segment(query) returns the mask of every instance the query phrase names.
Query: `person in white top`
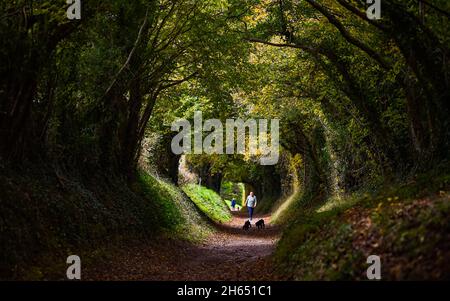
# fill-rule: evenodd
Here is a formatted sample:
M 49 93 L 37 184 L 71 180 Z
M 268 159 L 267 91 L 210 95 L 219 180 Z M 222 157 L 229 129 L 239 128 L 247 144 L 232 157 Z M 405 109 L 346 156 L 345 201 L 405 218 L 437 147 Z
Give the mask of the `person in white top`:
M 250 222 L 252 221 L 252 217 L 255 206 L 256 208 L 257 203 L 257 199 L 253 192 L 250 192 L 250 193 L 246 199 L 245 204 L 246 208 L 247 206 L 249 216 L 249 220 Z

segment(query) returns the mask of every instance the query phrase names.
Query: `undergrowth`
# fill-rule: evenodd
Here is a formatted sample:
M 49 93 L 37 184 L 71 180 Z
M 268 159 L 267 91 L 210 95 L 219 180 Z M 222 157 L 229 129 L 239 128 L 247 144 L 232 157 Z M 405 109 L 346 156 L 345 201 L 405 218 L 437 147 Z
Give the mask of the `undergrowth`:
M 164 180 L 156 179 L 152 176 L 140 171 L 137 181 L 129 186 L 123 178 L 112 173 L 102 172 L 95 170 L 80 170 L 55 166 L 31 166 L 15 169 L 0 165 L 0 279 L 24 279 L 29 280 L 52 279 L 65 279 L 66 261 L 67 256 L 74 254 L 80 255 L 84 264 L 107 257 L 111 249 L 133 240 L 139 241 L 156 240 L 162 236 L 196 241 L 205 237 L 212 229 L 195 206 L 178 187 Z
M 284 279 L 301 280 L 324 279 L 329 280 L 366 279 L 366 271 L 369 265 L 365 262 L 369 255 L 380 255 L 382 270 L 382 279 L 450 279 L 450 272 L 447 268 L 450 264 L 450 224 L 448 218 L 450 214 L 450 175 L 437 176 L 423 175 L 402 184 L 385 185 L 377 191 L 355 193 L 345 197 L 328 199 L 314 207 L 302 206 L 302 196 L 298 194 L 294 196 L 296 202 L 291 200 L 290 207 L 279 214 L 286 222 L 284 231 L 274 256 L 279 272 Z M 283 221 L 278 216 L 277 221 Z

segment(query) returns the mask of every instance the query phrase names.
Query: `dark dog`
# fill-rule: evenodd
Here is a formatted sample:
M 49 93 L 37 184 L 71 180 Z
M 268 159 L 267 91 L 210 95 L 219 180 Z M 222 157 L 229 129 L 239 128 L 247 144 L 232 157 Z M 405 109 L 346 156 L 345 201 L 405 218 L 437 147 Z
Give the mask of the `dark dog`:
M 262 219 L 260 219 L 260 220 L 255 223 L 255 224 L 259 230 L 260 229 L 265 228 L 264 220 Z
M 250 227 L 251 229 L 251 225 L 250 221 L 246 221 L 243 227 L 244 230 L 249 230 Z

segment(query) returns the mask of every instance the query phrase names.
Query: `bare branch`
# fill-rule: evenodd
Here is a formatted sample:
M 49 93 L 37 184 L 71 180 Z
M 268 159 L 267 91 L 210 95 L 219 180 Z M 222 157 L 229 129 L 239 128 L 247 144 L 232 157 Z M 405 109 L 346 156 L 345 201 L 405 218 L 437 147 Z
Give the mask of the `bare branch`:
M 146 13 L 144 19 L 144 20 L 140 28 L 136 39 L 134 45 L 127 58 L 127 59 L 115 76 L 113 80 L 106 91 L 103 96 L 103 98 L 108 95 L 120 76 L 123 71 L 128 65 L 138 45 L 142 35 L 142 33 L 148 22 L 148 16 L 149 8 L 147 7 Z

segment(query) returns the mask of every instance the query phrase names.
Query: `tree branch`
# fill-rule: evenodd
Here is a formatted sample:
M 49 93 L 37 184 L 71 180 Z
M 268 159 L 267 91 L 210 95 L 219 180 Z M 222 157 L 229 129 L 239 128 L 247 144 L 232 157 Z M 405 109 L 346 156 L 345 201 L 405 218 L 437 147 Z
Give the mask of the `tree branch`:
M 450 13 L 432 4 L 427 1 L 423 0 L 418 0 L 418 1 L 423 3 L 428 6 L 440 13 L 444 15 L 448 18 L 450 18 Z
M 338 3 L 349 11 L 353 13 L 361 19 L 368 22 L 369 23 L 384 32 L 388 31 L 387 30 L 386 27 L 381 23 L 367 18 L 367 14 L 361 11 L 357 8 L 351 5 L 351 4 L 344 0 L 337 0 Z
M 161 91 L 176 85 L 178 85 L 189 80 L 197 75 L 198 75 L 198 71 L 196 71 L 194 72 L 188 76 L 182 79 L 178 80 L 174 80 L 170 82 L 171 83 L 165 85 L 161 85 L 159 90 Z
M 328 19 L 328 21 L 336 27 L 344 38 L 350 43 L 363 51 L 367 54 L 386 70 L 390 69 L 388 62 L 384 58 L 371 48 L 362 42 L 351 35 L 340 21 L 324 7 L 316 2 L 315 0 L 306 0 L 309 4 L 317 10 Z
M 321 53 L 323 52 L 319 49 L 312 47 L 304 45 L 295 44 L 279 43 L 275 43 L 266 41 L 261 39 L 255 38 L 246 38 L 245 40 L 249 42 L 259 43 L 268 45 L 276 47 L 283 47 L 299 49 L 309 52 L 317 53 Z
M 119 77 L 123 71 L 128 65 L 138 45 L 142 35 L 142 33 L 148 22 L 148 16 L 149 8 L 147 7 L 146 13 L 144 19 L 144 20 L 140 28 L 136 39 L 132 49 L 129 54 L 126 61 L 125 62 L 114 77 L 113 80 L 107 89 L 102 98 L 106 97 L 110 92 L 113 87 L 117 81 Z

